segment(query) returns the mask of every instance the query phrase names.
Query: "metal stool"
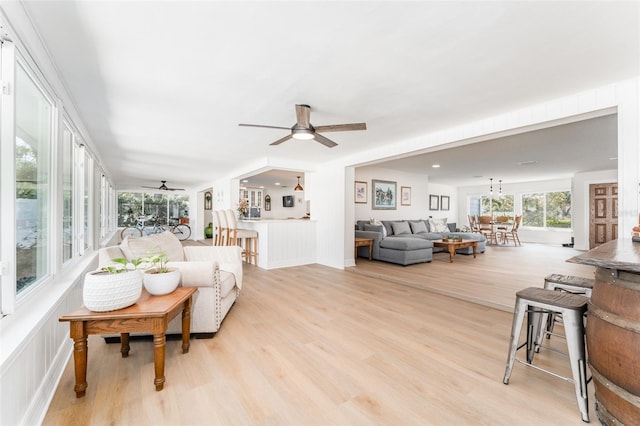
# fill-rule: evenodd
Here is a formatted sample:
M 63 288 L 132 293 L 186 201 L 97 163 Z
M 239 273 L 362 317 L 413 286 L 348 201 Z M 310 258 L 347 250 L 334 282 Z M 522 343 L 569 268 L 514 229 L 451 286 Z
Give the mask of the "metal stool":
M 549 290 L 564 291 L 575 294 L 581 294 L 590 298 L 595 282 L 595 278 L 587 278 L 568 275 L 554 274 L 549 274 L 545 279 L 544 288 Z M 541 345 L 543 336 L 549 338 L 553 334 L 553 330 L 557 317 L 554 313 L 549 314 L 543 314 L 543 323 L 546 323 L 545 330 L 542 331 L 536 343 L 538 347 Z
M 584 339 L 584 326 L 583 317 L 587 310 L 588 298 L 584 296 L 534 287 L 530 287 L 516 293 L 516 299 L 508 358 L 503 383 L 508 385 L 513 367 L 514 361 L 547 373 L 574 384 L 577 401 L 584 422 L 589 422 L 586 368 L 586 353 Z M 552 313 L 562 316 L 572 374 L 572 378 L 565 377 L 532 364 L 536 348 L 536 340 L 540 333 L 543 313 Z M 525 311 L 527 315 L 527 341 L 519 345 L 519 338 L 524 319 Z M 516 358 L 516 351 L 526 346 L 526 362 Z

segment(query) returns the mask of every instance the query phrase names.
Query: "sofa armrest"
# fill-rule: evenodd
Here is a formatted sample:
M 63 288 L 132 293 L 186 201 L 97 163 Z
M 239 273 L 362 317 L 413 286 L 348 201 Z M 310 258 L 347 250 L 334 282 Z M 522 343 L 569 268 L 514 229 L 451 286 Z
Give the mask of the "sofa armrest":
M 219 264 L 215 261 L 173 261 L 167 263 L 167 267 L 171 269 L 179 269 L 181 277 L 180 280 L 180 285 L 184 287 L 213 287 L 220 281 L 219 276 Z
M 227 271 L 233 273 L 236 279 L 236 284 L 238 288 L 242 287 L 243 276 L 242 267 L 242 248 L 238 246 L 185 246 L 184 250 L 186 261 L 216 261 L 219 265 L 220 270 Z
M 117 258 L 125 258 L 123 253 L 119 246 L 115 245 L 101 248 L 99 250 L 98 267 L 101 268 L 106 266 L 117 265 L 111 260 Z
M 380 243 L 382 240 L 382 232 L 370 231 L 359 231 L 358 229 L 355 233 L 355 237 L 362 238 L 369 238 L 374 240 L 373 243 L 372 257 L 375 259 L 379 259 L 379 251 Z

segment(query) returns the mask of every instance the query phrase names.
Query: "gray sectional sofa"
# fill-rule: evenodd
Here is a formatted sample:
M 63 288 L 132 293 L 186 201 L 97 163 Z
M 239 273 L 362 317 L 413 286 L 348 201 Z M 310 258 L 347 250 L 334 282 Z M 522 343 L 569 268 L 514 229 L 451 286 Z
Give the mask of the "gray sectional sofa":
M 431 232 L 430 223 L 428 219 L 381 221 L 381 225 L 373 224 L 369 221 L 359 220 L 356 223 L 355 237 L 374 239 L 373 244 L 372 259 L 405 265 L 432 261 L 433 252 L 445 251 L 445 248 L 434 248 L 432 241 L 455 235 L 460 236 L 464 239 L 473 239 L 478 241 L 477 253 L 485 253 L 486 238 L 482 235 L 477 233 L 456 232 L 455 224 L 447 224 L 450 232 Z M 358 247 L 358 257 L 369 257 L 368 247 Z M 460 254 L 473 254 L 472 246 L 455 251 Z

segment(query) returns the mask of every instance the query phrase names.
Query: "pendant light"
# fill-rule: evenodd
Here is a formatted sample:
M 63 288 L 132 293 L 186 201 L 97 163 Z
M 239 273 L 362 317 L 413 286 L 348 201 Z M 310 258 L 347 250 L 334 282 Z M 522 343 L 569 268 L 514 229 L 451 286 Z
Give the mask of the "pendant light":
M 301 186 L 299 181 L 300 177 L 301 176 L 297 176 L 297 180 L 298 179 L 296 187 L 294 188 L 294 192 L 303 192 L 304 190 L 302 186 Z

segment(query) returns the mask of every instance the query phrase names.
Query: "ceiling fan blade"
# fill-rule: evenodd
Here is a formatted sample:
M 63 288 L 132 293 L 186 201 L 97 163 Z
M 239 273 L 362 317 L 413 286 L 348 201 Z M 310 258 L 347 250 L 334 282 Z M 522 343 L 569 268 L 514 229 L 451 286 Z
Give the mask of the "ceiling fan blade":
M 157 189 L 159 188 L 157 187 L 145 186 L 141 186 L 142 188 Z
M 310 127 L 310 105 L 298 104 L 295 106 L 296 110 L 297 124 L 303 127 L 308 128 Z
M 292 138 L 292 135 L 290 134 L 270 144 L 271 145 L 278 145 Z
M 186 189 L 178 188 L 166 188 L 166 190 L 171 191 L 183 191 Z
M 351 123 L 349 124 L 339 124 L 333 125 L 315 126 L 315 130 L 318 132 L 328 132 L 349 131 L 362 130 L 366 130 L 366 123 Z
M 316 133 L 314 137 L 315 140 L 320 143 L 330 148 L 337 146 L 337 143 L 317 133 Z
M 267 125 L 263 125 L 247 124 L 239 124 L 239 126 L 250 127 L 269 128 L 275 129 L 279 129 L 290 130 L 290 127 L 271 126 Z

